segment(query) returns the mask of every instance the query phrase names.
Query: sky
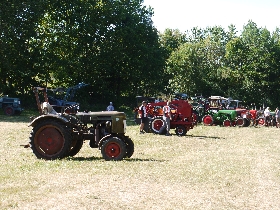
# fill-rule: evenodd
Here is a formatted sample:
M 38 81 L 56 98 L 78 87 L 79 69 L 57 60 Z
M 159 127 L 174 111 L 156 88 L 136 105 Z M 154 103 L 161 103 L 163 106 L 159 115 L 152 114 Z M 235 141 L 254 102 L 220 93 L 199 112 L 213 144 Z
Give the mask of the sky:
M 280 19 L 279 15 L 280 7 L 280 0 L 144 0 L 144 5 L 151 6 L 154 10 L 154 15 L 152 18 L 154 25 L 161 33 L 167 28 L 174 29 L 178 29 L 182 32 L 190 31 L 194 27 L 205 29 L 207 27 L 220 26 L 226 30 L 228 30 L 228 25 L 234 24 L 238 32 L 243 31 L 243 26 L 247 24 L 249 20 L 253 21 L 257 26 L 259 28 L 266 28 L 271 32 L 275 31 L 276 27 L 280 28 Z

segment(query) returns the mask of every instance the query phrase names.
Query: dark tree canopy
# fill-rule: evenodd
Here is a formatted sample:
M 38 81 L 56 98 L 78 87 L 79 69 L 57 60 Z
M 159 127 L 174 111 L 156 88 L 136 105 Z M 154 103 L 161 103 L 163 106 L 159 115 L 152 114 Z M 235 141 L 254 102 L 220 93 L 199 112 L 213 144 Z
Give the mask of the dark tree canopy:
M 160 93 L 169 94 L 176 92 L 185 92 L 189 95 L 202 94 L 206 96 L 215 95 L 230 96 L 250 103 L 265 104 L 278 106 L 277 94 L 280 95 L 279 78 L 280 52 L 279 29 L 271 32 L 264 28 L 258 28 L 254 22 L 249 21 L 238 36 L 234 25 L 230 25 L 227 30 L 216 26 L 203 29 L 196 27 L 185 33 L 181 33 L 178 29 L 166 29 L 161 35 L 154 26 L 152 20 L 153 8 L 143 6 L 143 0 L 61 0 L 15 1 L 1 0 L 0 5 L 0 54 L 1 58 L 0 65 L 0 94 L 7 94 L 22 97 L 27 103 L 33 95 L 32 87 L 36 86 L 59 87 L 70 87 L 82 82 L 89 84 L 79 95 L 81 102 L 88 106 L 99 104 L 106 104 L 112 100 L 116 106 L 126 105 L 132 107 L 136 95 L 156 96 Z

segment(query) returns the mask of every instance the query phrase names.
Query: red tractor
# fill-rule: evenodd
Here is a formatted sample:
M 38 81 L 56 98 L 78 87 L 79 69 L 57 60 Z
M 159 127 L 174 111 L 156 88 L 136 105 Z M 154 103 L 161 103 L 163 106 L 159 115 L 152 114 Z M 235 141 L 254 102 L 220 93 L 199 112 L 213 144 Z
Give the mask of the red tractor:
M 182 136 L 186 135 L 187 131 L 188 131 L 193 128 L 196 123 L 196 117 L 194 113 L 193 115 L 192 105 L 190 105 L 187 101 L 183 100 L 174 100 L 172 101 L 171 101 L 169 107 L 170 105 L 172 115 L 172 119 L 170 122 L 170 129 L 175 129 L 175 133 L 178 135 Z M 149 127 L 148 131 L 155 133 L 155 134 L 159 134 L 161 128 L 164 124 L 163 117 L 163 108 L 166 104 L 166 102 L 160 101 L 162 102 L 148 103 L 146 107 L 147 113 L 149 117 Z

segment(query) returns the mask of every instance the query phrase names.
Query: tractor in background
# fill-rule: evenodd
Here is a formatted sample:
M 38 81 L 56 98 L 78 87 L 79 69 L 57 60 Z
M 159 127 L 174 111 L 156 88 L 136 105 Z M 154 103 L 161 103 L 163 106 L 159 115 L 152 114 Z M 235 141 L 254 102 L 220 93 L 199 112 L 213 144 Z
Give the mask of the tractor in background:
M 169 105 L 171 109 L 172 118 L 170 121 L 170 129 L 175 129 L 175 133 L 180 136 L 182 136 L 186 135 L 187 131 L 188 131 L 193 128 L 196 123 L 195 117 L 193 114 L 192 105 L 187 102 L 186 100 L 180 100 L 172 100 Z M 164 125 L 163 116 L 163 108 L 166 104 L 166 102 L 162 101 L 157 102 L 147 103 L 146 107 L 147 113 L 149 119 L 149 123 L 146 126 L 145 132 L 151 132 L 155 134 L 160 134 L 160 130 L 163 125 Z M 141 119 L 140 112 L 138 112 L 136 118 Z M 166 134 L 165 130 L 162 134 Z
M 233 126 L 241 126 L 244 122 L 243 118 L 239 117 L 238 116 L 238 112 L 235 110 L 228 110 L 224 109 L 226 110 L 216 110 L 208 111 L 206 115 L 204 116 L 202 120 L 203 124 L 207 126 L 216 125 L 221 125 L 226 127 Z
M 22 107 L 21 109 L 21 103 L 19 98 L 12 98 L 7 96 L 9 95 L 5 95 L 2 97 L 0 97 L 0 108 L 2 108 L 4 112 L 4 114 L 9 116 L 16 115 L 20 115 L 22 113 L 23 109 Z
M 67 112 L 57 113 L 52 106 L 48 103 L 47 89 L 40 87 L 33 88 L 36 99 L 39 112 L 40 115 L 31 119 L 32 121 L 29 126 L 33 126 L 29 139 L 30 139 L 29 144 L 33 152 L 37 158 L 49 160 L 59 159 L 70 156 L 75 156 L 81 149 L 85 140 L 88 140 L 91 148 L 97 148 L 101 150 L 102 156 L 105 160 L 121 160 L 124 158 L 130 158 L 134 152 L 134 143 L 129 137 L 125 135 L 126 129 L 126 116 L 124 112 L 111 111 L 89 112 L 80 112 L 68 114 Z M 43 93 L 44 100 L 41 103 L 38 92 Z
M 61 113 L 66 112 L 69 114 L 73 114 L 79 111 L 79 103 L 74 101 L 74 97 L 76 93 L 77 90 L 83 87 L 87 86 L 87 84 L 83 83 L 79 83 L 79 84 L 68 88 L 64 88 L 60 87 L 53 89 L 48 89 L 47 91 L 49 92 L 48 97 L 48 103 L 53 106 L 53 108 L 56 112 Z
M 208 126 L 211 125 L 221 125 L 226 127 L 231 126 L 238 126 L 240 127 L 245 125 L 246 121 L 242 116 L 247 113 L 246 109 L 236 109 L 235 105 L 239 103 L 239 101 L 230 99 L 231 98 L 226 98 L 219 96 L 212 96 L 208 98 L 207 104 L 209 104 L 210 105 L 206 108 L 206 112 L 205 115 L 202 120 L 203 124 Z M 235 103 L 230 103 L 233 102 Z

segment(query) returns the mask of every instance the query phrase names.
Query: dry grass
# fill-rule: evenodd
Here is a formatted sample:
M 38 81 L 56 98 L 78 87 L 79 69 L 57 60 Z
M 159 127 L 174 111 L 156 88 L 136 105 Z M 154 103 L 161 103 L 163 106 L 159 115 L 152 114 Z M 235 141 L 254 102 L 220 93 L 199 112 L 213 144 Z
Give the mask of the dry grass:
M 131 158 L 116 162 L 102 160 L 99 150 L 90 148 L 87 142 L 77 156 L 67 159 L 52 161 L 37 160 L 30 148 L 26 149 L 19 145 L 28 143 L 29 133 L 31 129 L 28 125 L 28 120 L 26 116 L 14 117 L 6 117 L 2 115 L 0 119 L 0 159 L 1 163 L 0 180 L 0 209 L 111 209 L 203 209 L 280 209 L 280 129 L 262 127 L 232 128 L 197 126 L 184 137 L 178 137 L 174 135 L 170 137 L 150 134 L 138 135 L 139 126 L 129 126 L 127 134 L 135 141 L 135 153 Z

